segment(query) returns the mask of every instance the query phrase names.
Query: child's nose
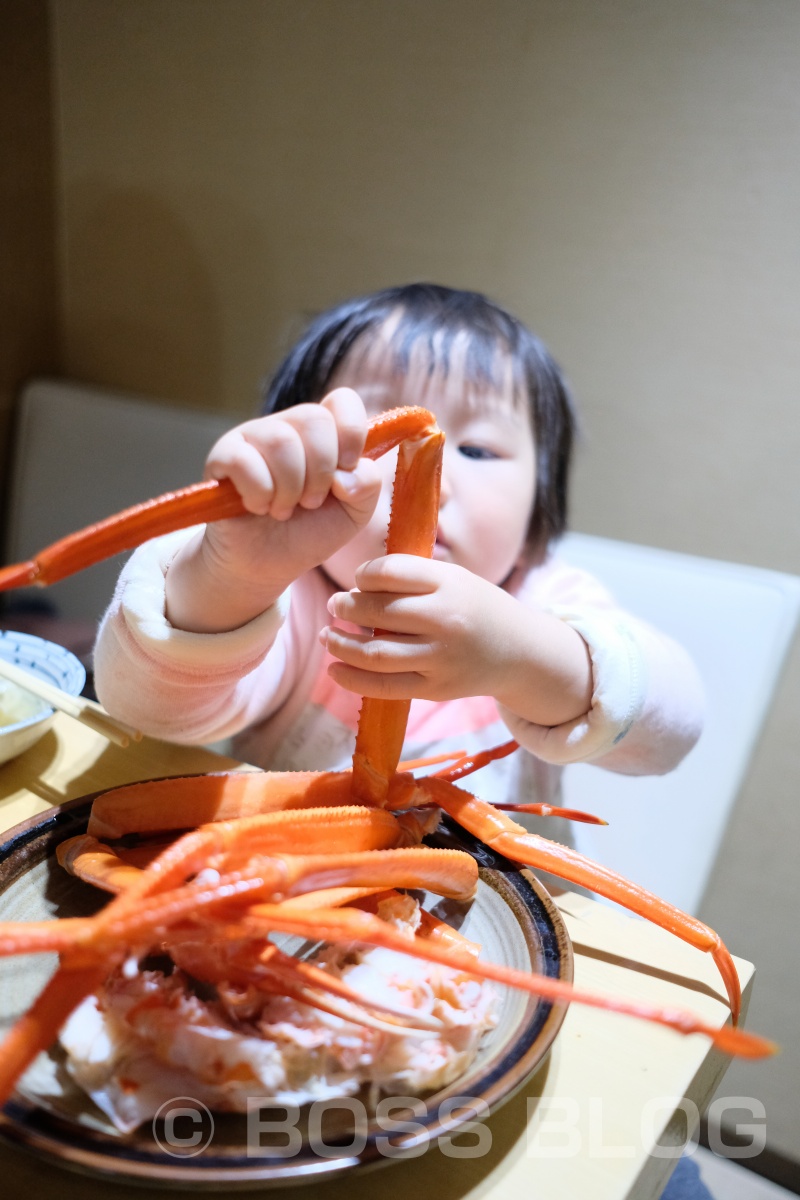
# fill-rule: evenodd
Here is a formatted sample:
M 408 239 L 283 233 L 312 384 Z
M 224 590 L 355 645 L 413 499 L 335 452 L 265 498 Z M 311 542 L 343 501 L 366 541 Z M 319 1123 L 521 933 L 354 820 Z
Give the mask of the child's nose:
M 457 446 L 446 442 L 443 455 L 440 488 L 440 508 L 444 507 L 456 494 L 459 486 L 459 470 L 461 463 L 461 458 Z
M 443 507 L 451 495 L 451 489 L 450 474 L 445 464 L 443 464 L 440 485 L 440 492 L 439 507 Z

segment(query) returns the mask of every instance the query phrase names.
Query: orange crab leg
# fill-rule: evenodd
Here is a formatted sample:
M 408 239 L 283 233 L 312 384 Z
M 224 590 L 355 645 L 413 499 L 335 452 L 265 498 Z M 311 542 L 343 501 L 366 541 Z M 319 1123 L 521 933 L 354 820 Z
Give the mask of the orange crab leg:
M 482 946 L 467 938 L 460 932 L 444 921 L 436 917 L 424 908 L 420 908 L 419 913 L 420 922 L 415 937 L 428 939 L 443 946 L 454 946 L 478 959 Z M 352 907 L 377 915 L 381 898 L 379 893 L 354 901 Z M 326 905 L 323 892 L 316 893 L 319 907 L 339 907 L 336 905 Z M 287 908 L 286 903 L 282 907 L 286 912 Z
M 13 1026 L 0 1046 L 0 1105 L 7 1100 L 17 1080 L 41 1050 L 50 1045 L 69 1016 L 85 998 L 97 990 L 115 963 L 115 959 L 106 957 L 102 963 L 78 961 L 72 950 L 74 939 L 68 937 L 66 946 L 57 944 L 50 947 L 34 945 L 33 950 L 50 948 L 65 952 L 55 973 L 32 1007 Z M 161 871 L 159 859 L 151 869 L 144 871 L 96 917 L 90 919 L 100 926 L 132 909 L 149 893 L 170 880 L 170 871 Z M 7 924 L 0 934 L 0 953 L 21 953 L 26 951 L 19 946 L 30 941 L 33 926 L 26 923 L 19 923 L 16 938 Z M 68 926 L 81 919 L 65 920 L 45 924 Z
M 209 847 L 208 830 L 189 835 L 172 845 L 138 876 L 126 875 L 126 882 L 131 884 L 81 930 L 81 919 L 0 927 L 0 952 L 8 954 L 40 950 L 55 950 L 63 954 L 61 966 L 31 1010 L 15 1024 L 0 1048 L 0 1104 L 7 1098 L 16 1080 L 44 1045 L 49 1045 L 74 1008 L 101 983 L 113 961 L 113 947 L 120 942 L 115 930 L 125 926 L 125 914 L 136 924 L 150 916 L 155 906 L 163 920 L 165 900 L 159 898 L 148 906 L 147 896 L 173 886 L 204 866 Z M 242 880 L 222 895 L 223 902 L 264 885 L 266 881 L 252 873 L 256 877 Z M 188 895 L 189 914 L 196 910 L 200 899 L 195 888 Z M 272 883 L 285 878 L 285 864 L 274 864 Z M 97 965 L 97 951 L 92 952 L 92 942 L 105 946 L 103 967 Z M 406 886 L 415 886 L 420 875 L 419 871 L 407 875 Z M 374 878 L 370 882 L 386 886 L 382 873 L 373 869 Z M 224 849 L 225 830 L 217 828 L 216 834 L 222 833 L 222 843 L 217 836 L 215 848 Z M 392 820 L 387 814 L 379 814 L 378 820 Z M 220 900 L 218 887 L 214 902 Z
M 129 784 L 103 792 L 93 802 L 87 832 L 101 839 L 116 839 L 132 833 L 149 834 L 190 829 L 205 823 L 228 820 L 279 810 L 342 806 L 354 803 L 352 772 L 302 772 L 231 771 Z M 511 741 L 471 756 L 460 756 L 452 766 L 434 776 L 451 782 L 472 773 L 496 758 L 503 757 L 517 749 L 518 743 Z M 411 775 L 402 775 L 403 787 L 415 783 Z M 402 807 L 408 806 L 407 793 L 404 789 Z M 430 803 L 421 792 L 418 804 Z M 380 713 L 376 706 L 370 706 L 370 714 Z M 414 763 L 402 765 L 407 772 Z
M 204 865 L 229 871 L 257 855 L 295 852 L 299 840 L 308 853 L 329 854 L 384 849 L 419 841 L 414 823 L 402 822 L 383 810 L 351 806 L 326 809 L 305 809 L 294 812 L 278 811 L 204 826 L 162 849 L 161 858 L 167 855 L 176 866 L 182 854 L 187 855 L 191 873 L 199 853 L 203 853 Z M 143 872 L 138 866 L 125 861 L 125 857 L 89 833 L 66 840 L 57 847 L 58 862 L 70 873 L 105 890 L 118 893 L 139 882 Z M 151 868 L 157 859 L 153 858 L 144 867 Z
M 404 440 L 400 445 L 392 501 L 392 509 L 386 544 L 386 553 L 404 553 L 431 558 L 436 538 L 444 436 L 432 419 L 422 438 Z M 360 714 L 353 761 L 352 795 L 356 801 L 377 805 L 385 804 L 391 778 L 396 771 L 401 755 L 411 701 L 364 697 Z
M 7 924 L 0 926 L 0 953 L 7 954 L 54 950 L 62 954 L 62 961 L 55 974 L 31 1009 L 16 1022 L 0 1046 L 0 1105 L 7 1099 L 17 1079 L 43 1048 L 51 1043 L 73 1010 L 100 985 L 114 963 L 113 955 L 99 965 L 87 949 L 92 939 L 114 927 L 127 913 L 143 911 L 148 895 L 181 882 L 187 875 L 203 868 L 207 837 L 190 835 L 182 843 L 170 845 L 141 875 L 126 877 L 130 885 L 81 930 L 82 919 L 76 918 L 51 922 Z M 106 955 L 113 954 L 107 940 Z
M 512 740 L 496 747 L 470 755 L 462 755 L 446 769 L 434 773 L 434 777 L 453 783 L 480 769 L 492 761 L 506 756 L 519 748 L 518 742 Z M 552 816 L 579 822 L 600 825 L 608 825 L 604 819 L 583 811 L 540 803 L 518 804 L 493 802 L 492 807 L 500 810 L 522 812 L 545 817 Z M 414 765 L 403 764 L 403 769 L 410 769 Z
M 699 949 L 711 953 L 725 984 L 734 1023 L 738 1020 L 741 1002 L 741 991 L 737 972 L 729 952 L 717 933 L 698 920 L 613 871 L 587 858 L 571 848 L 529 833 L 503 813 L 468 793 L 436 778 L 417 781 L 429 791 L 430 798 L 469 832 L 499 852 L 515 861 L 550 872 L 614 901 L 657 924 Z
M 253 976 L 255 968 L 267 971 L 274 984 L 271 989 L 347 1019 L 355 1019 L 388 1032 L 392 1032 L 392 1021 L 376 1020 L 370 1013 L 381 1012 L 395 1018 L 405 1029 L 440 1028 L 441 1022 L 435 1018 L 410 1017 L 408 1012 L 374 1000 L 366 1006 L 354 990 L 322 969 L 285 954 L 272 944 L 265 948 L 261 939 L 252 946 L 242 962 L 242 951 L 220 957 L 215 946 L 206 940 L 196 941 L 198 933 L 190 931 L 177 940 L 172 932 L 166 947 L 177 965 L 194 976 L 213 983 L 238 982 L 264 988 L 264 980 Z M 89 835 L 79 835 L 60 844 L 56 852 L 60 864 L 72 874 L 105 890 L 121 892 L 142 874 L 140 867 L 127 861 L 131 852 L 124 858 Z M 376 911 L 378 901 L 390 894 L 382 886 L 367 888 L 341 887 L 306 893 L 284 902 L 283 907 L 292 911 L 308 910 L 315 906 L 338 907 L 357 901 L 370 904 L 369 911 Z M 438 938 L 470 949 L 476 956 L 480 948 L 422 909 L 419 935 Z M 319 990 L 331 993 L 346 1004 L 323 1002 Z
M 257 815 L 273 811 L 352 805 L 350 772 L 281 772 L 235 771 L 196 776 L 169 778 L 152 782 L 132 784 L 110 790 L 97 797 L 93 803 L 87 831 L 98 838 L 115 839 L 131 833 L 145 834 L 192 829 L 197 825 Z
M 190 829 L 205 823 L 255 815 L 280 809 L 290 810 L 355 804 L 352 772 L 290 772 L 228 771 L 195 776 L 177 777 L 120 786 L 103 793 L 93 801 L 87 832 L 99 838 L 116 839 L 132 833 L 147 834 Z M 451 782 L 479 769 L 494 758 L 503 757 L 519 747 L 516 742 L 508 742 L 499 747 L 471 756 L 459 756 L 453 766 L 435 775 Z M 369 716 L 382 714 L 377 702 L 368 708 Z M 452 755 L 442 755 L 421 762 L 435 762 L 438 757 L 448 759 Z M 404 771 L 410 771 L 415 761 L 402 765 Z M 362 726 L 366 719 L 362 708 Z M 422 795 L 419 803 L 427 803 Z
M 38 553 L 32 560 L 0 568 L 0 591 L 31 585 L 47 586 L 116 554 L 136 547 L 149 539 L 193 525 L 244 515 L 246 510 L 231 480 L 224 479 L 201 482 L 134 506 L 65 537 Z M 431 414 L 424 409 L 409 407 L 381 414 L 370 423 L 364 451 L 364 457 L 377 458 L 406 439 L 417 437 L 435 423 Z
M 107 961 L 99 965 L 95 964 L 72 969 L 60 966 L 29 1010 L 19 1018 L 8 1033 L 0 1046 L 0 1105 L 8 1099 L 17 1081 L 37 1055 L 48 1048 L 71 1013 L 88 996 L 97 990 L 109 974 L 110 965 Z
M 447 782 L 454 773 L 461 777 L 494 755 L 489 750 L 447 771 L 418 780 L 409 775 L 396 775 L 391 782 L 389 801 L 390 810 L 426 803 L 439 805 L 477 837 L 489 842 L 499 851 L 517 861 L 552 872 L 607 897 L 654 921 L 703 950 L 711 952 L 723 977 L 736 1020 L 740 1005 L 740 989 L 737 975 L 728 951 L 717 935 L 705 925 L 614 873 L 569 849 L 528 833 L 492 806 L 487 805 Z M 207 787 L 219 797 L 228 788 L 245 791 L 249 804 L 262 803 L 265 796 L 271 803 L 278 792 L 282 803 L 303 803 L 302 788 L 295 788 L 290 777 L 239 774 L 219 777 L 209 785 L 200 783 L 199 792 Z M 309 775 L 311 790 L 338 796 L 349 784 L 349 775 Z M 143 813 L 133 789 L 122 789 L 133 812 Z M 114 792 L 96 800 L 95 805 L 113 807 Z M 163 801 L 153 804 L 154 815 L 168 811 Z M 129 831 L 130 825 L 114 830 L 115 835 Z M 193 781 L 186 781 L 187 798 Z M 516 747 L 504 747 L 509 752 Z M 157 824 L 144 827 L 158 828 Z
M 397 766 L 397 770 L 401 772 L 412 771 L 416 769 L 434 765 L 445 762 L 452 762 L 463 759 L 466 753 L 464 750 L 457 750 L 434 755 L 430 755 L 412 759 L 400 761 Z
M 163 845 L 144 844 L 130 849 L 113 849 L 87 834 L 74 837 L 60 844 L 57 849 L 57 857 L 61 866 L 74 876 L 105 891 L 118 894 L 135 882 L 163 849 Z M 328 908 L 342 906 L 385 891 L 383 886 L 362 888 L 348 887 L 332 888 L 295 897 L 284 902 L 298 908 L 309 909 L 317 902 Z
M 412 1010 L 403 1011 L 361 999 L 356 992 L 345 985 L 340 988 L 328 986 L 316 987 L 296 978 L 296 972 L 290 966 L 285 969 L 276 966 L 269 969 L 266 976 L 256 984 L 257 990 L 268 991 L 289 997 L 299 1002 L 348 1021 L 376 1029 L 381 1032 L 395 1035 L 403 1033 L 429 1034 L 441 1031 L 443 1024 L 437 1017 L 429 1017 Z
M 775 1053 L 775 1044 L 759 1036 L 728 1026 L 718 1029 L 708 1025 L 687 1012 L 671 1008 L 661 1008 L 582 991 L 561 980 L 482 961 L 478 961 L 470 954 L 452 947 L 445 949 L 428 939 L 412 939 L 368 913 L 354 910 L 318 910 L 311 916 L 301 918 L 295 914 L 287 914 L 279 904 L 257 904 L 250 909 L 240 927 L 253 933 L 267 929 L 315 937 L 334 943 L 348 940 L 383 946 L 529 992 L 550 1001 L 575 1002 L 647 1019 L 685 1033 L 702 1033 L 726 1053 L 757 1058 Z
M 519 743 L 513 739 L 497 746 L 471 754 L 462 756 L 455 761 L 447 768 L 434 773 L 433 777 L 440 778 L 452 783 L 479 770 L 491 762 L 505 757 L 519 749 Z
M 386 888 L 382 885 L 374 885 L 369 887 L 335 887 L 320 889 L 286 899 L 281 903 L 290 911 L 311 911 L 318 905 L 335 908 L 347 906 L 358 903 L 368 898 L 386 894 Z
M 132 892 L 141 890 L 151 871 L 142 871 L 135 883 L 95 916 L 58 919 L 38 922 L 0 922 L 0 955 L 54 951 L 72 956 L 73 961 L 85 965 L 122 946 L 149 944 L 176 923 L 224 908 L 248 905 L 265 894 L 276 901 L 319 889 L 341 887 L 424 888 L 464 902 L 474 896 L 478 878 L 477 864 L 471 856 L 457 849 L 405 848 L 308 855 L 280 854 L 265 858 L 254 858 L 246 868 L 220 875 L 214 882 L 182 885 L 142 897 L 135 904 L 129 903 Z
M 72 875 L 103 890 L 116 894 L 123 892 L 141 877 L 142 869 L 125 861 L 114 850 L 89 835 L 78 835 L 59 844 L 56 853 L 59 864 Z
M 587 823 L 602 826 L 608 825 L 607 821 L 593 814 L 583 811 L 542 803 L 524 803 L 518 804 L 493 802 L 492 807 L 496 810 L 531 814 L 546 817 L 557 817 L 581 823 Z
M 72 918 L 40 923 L 18 923 L 16 933 L 11 925 L 0 926 L 0 953 L 22 953 L 55 949 L 62 954 L 61 964 L 29 1010 L 19 1018 L 0 1045 L 0 1106 L 8 1099 L 17 1081 L 39 1053 L 51 1045 L 66 1020 L 85 998 L 98 990 L 120 958 L 125 947 L 108 940 L 98 950 L 85 952 L 93 934 L 106 930 L 128 912 L 142 912 L 141 897 L 158 884 L 158 876 L 149 871 L 142 871 L 139 878 L 94 918 Z M 83 953 L 76 949 L 76 937 L 84 942 Z
M 33 560 L 0 569 L 0 591 L 31 585 L 48 586 L 118 553 L 135 547 L 152 538 L 194 524 L 242 515 L 245 511 L 238 493 L 230 480 L 210 480 L 168 493 L 130 508 L 65 537 L 38 553 Z

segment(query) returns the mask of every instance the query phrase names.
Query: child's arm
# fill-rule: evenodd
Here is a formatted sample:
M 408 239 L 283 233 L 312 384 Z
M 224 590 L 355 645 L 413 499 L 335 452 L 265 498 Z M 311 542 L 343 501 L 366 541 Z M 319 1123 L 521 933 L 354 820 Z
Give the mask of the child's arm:
M 125 565 L 100 629 L 95 649 L 95 683 L 106 709 L 147 733 L 181 742 L 203 742 L 225 737 L 289 704 L 297 687 L 302 691 L 321 651 L 315 637 L 324 617 L 324 597 L 309 587 L 315 574 L 306 570 L 334 551 L 370 518 L 380 490 L 380 476 L 373 461 L 358 459 L 368 423 L 358 395 L 341 388 L 320 405 L 304 406 L 242 425 L 224 436 L 210 452 L 208 475 L 230 475 L 254 514 L 195 531 L 181 531 L 142 545 Z M 290 602 L 275 603 L 288 584 L 296 581 Z
M 380 490 L 380 477 L 373 462 L 361 458 L 368 422 L 360 396 L 343 387 L 329 394 L 320 404 L 301 405 L 278 414 L 249 421 L 226 433 L 213 447 L 206 462 L 206 478 L 231 478 L 251 515 L 208 525 L 181 549 L 169 568 L 166 584 L 166 616 L 174 628 L 197 633 L 219 633 L 241 627 L 271 607 L 289 584 L 340 548 L 371 518 Z

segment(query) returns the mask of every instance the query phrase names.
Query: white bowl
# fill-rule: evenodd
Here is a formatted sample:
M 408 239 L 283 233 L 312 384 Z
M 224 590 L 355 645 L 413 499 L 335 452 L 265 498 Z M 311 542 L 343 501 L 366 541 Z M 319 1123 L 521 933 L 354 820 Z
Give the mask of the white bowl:
M 79 695 L 85 683 L 86 673 L 82 664 L 72 653 L 61 646 L 32 635 L 4 630 L 0 632 L 0 658 L 29 672 L 46 682 L 73 696 Z M 49 730 L 55 711 L 43 701 L 31 696 L 31 710 L 27 716 L 12 724 L 0 725 L 0 765 L 25 752 Z

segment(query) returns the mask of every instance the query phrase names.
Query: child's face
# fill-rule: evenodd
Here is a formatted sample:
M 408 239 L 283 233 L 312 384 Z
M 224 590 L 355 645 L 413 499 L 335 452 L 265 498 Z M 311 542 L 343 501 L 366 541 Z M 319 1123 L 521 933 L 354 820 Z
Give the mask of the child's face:
M 330 385 L 351 387 L 361 395 L 370 416 L 403 405 L 420 405 L 432 411 L 446 436 L 435 559 L 455 563 L 496 584 L 502 584 L 522 557 L 535 494 L 535 447 L 528 405 L 515 402 L 510 363 L 504 365 L 502 386 L 478 388 L 464 377 L 463 363 L 466 341 L 460 347 L 456 338 L 447 375 L 438 369 L 429 375 L 427 356 L 412 351 L 410 368 L 404 376 L 392 371 L 392 357 L 384 342 L 376 341 L 366 353 L 349 355 Z M 378 460 L 385 480 L 380 500 L 371 522 L 349 543 L 322 565 L 342 590 L 353 587 L 355 570 L 364 562 L 384 554 L 396 453 Z

